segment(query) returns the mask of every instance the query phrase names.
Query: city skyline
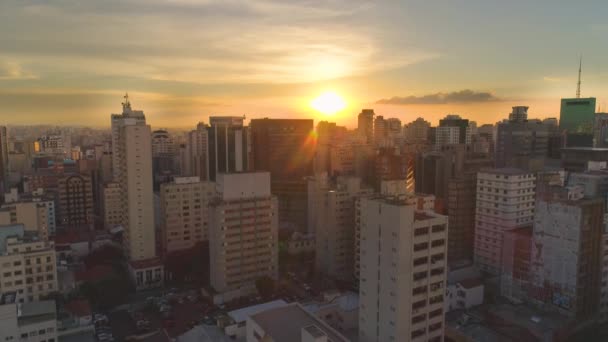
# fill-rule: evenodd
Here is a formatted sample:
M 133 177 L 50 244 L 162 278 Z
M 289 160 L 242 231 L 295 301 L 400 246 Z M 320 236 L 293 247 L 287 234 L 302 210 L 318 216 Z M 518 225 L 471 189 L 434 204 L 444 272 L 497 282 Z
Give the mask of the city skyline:
M 0 98 L 7 124 L 67 124 L 108 127 L 107 114 L 118 111 L 118 104 L 125 92 L 129 92 L 135 108 L 144 110 L 153 127 L 188 128 L 210 116 L 245 115 L 249 118 L 312 118 L 316 121 L 329 120 L 353 129 L 356 125 L 356 116 L 362 108 L 374 108 L 378 114 L 410 122 L 421 116 L 434 124 L 448 113 L 456 113 L 479 123 L 494 123 L 506 117 L 514 105 L 529 105 L 531 118 L 559 117 L 560 98 L 575 97 L 579 56 L 583 54 L 582 97 L 597 97 L 598 106 L 605 107 L 604 93 L 608 90 L 602 81 L 608 73 L 601 60 L 607 49 L 598 43 L 608 30 L 597 8 L 600 2 L 555 4 L 546 2 L 497 4 L 470 2 L 438 9 L 435 5 L 400 2 L 377 4 L 367 1 L 293 1 L 288 3 L 272 1 L 228 2 L 175 0 L 171 1 L 108 1 L 101 3 L 84 3 L 68 0 L 49 4 L 36 2 L 6 1 L 0 4 L 0 40 L 4 52 L 0 60 Z M 335 115 L 323 115 L 311 107 L 312 100 L 330 90 L 345 99 L 346 107 Z M 587 16 L 571 16 L 575 9 Z M 9 32 L 19 31 L 18 39 Z

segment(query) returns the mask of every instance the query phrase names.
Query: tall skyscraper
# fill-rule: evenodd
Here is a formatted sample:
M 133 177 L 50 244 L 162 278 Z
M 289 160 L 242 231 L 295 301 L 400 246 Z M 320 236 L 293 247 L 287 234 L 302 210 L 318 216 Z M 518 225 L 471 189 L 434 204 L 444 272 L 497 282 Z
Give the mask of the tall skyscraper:
M 534 216 L 534 211 L 536 180 L 535 174 L 518 169 L 504 168 L 484 170 L 478 173 L 477 178 L 476 207 L 475 244 L 474 256 L 475 262 L 482 271 L 490 275 L 499 276 L 501 272 L 501 263 L 503 240 L 503 233 L 518 228 L 532 224 Z
M 387 132 L 387 122 L 384 118 L 384 117 L 380 115 L 375 117 L 374 121 L 373 136 L 374 145 L 379 146 L 385 146 L 386 144 Z
M 561 100 L 559 127 L 561 132 L 565 134 L 566 138 L 566 146 L 571 147 L 591 147 L 593 139 L 593 127 L 595 119 L 596 98 L 566 98 Z
M 176 155 L 177 157 L 176 146 L 172 137 L 167 130 L 163 129 L 152 131 L 152 158 L 153 168 L 154 186 L 155 190 L 159 190 L 159 184 L 169 181 L 172 176 L 176 174 Z
M 415 142 L 427 142 L 429 138 L 430 123 L 422 118 L 419 117 L 415 120 L 403 126 L 403 128 L 406 141 L 410 142 L 414 141 Z
M 278 223 L 277 198 L 270 193 L 270 174 L 266 172 L 251 173 L 218 174 L 217 181 L 218 199 L 210 205 L 210 224 L 209 229 L 211 286 L 220 293 L 224 294 L 224 300 L 247 295 L 256 292 L 255 284 L 256 280 L 263 277 L 278 278 Z
M 146 123 L 143 111 L 133 111 L 127 95 L 123 104 L 123 114 L 112 114 L 113 152 L 115 177 L 122 192 L 121 198 L 123 211 L 121 221 L 124 231 L 124 244 L 128 257 L 133 261 L 149 259 L 156 257 L 155 225 L 154 215 L 152 167 L 151 128 Z
M 215 181 L 219 173 L 229 173 L 246 171 L 249 167 L 249 158 L 250 144 L 247 130 L 243 125 L 244 117 L 210 117 L 210 126 L 208 130 L 208 170 L 209 180 Z
M 442 127 L 454 127 L 458 128 L 457 132 L 458 136 L 458 141 L 455 143 L 460 143 L 462 144 L 469 143 L 466 141 L 471 139 L 467 137 L 467 133 L 469 130 L 469 119 L 462 119 L 459 115 L 453 114 L 449 114 L 444 118 L 439 121 L 439 126 L 436 128 L 438 129 Z
M 253 170 L 258 171 L 268 171 L 271 175 L 271 192 L 278 198 L 279 206 L 279 222 L 294 225 L 301 230 L 305 230 L 307 226 L 307 187 L 305 178 L 313 174 L 313 165 L 316 143 L 313 134 L 313 120 L 307 119 L 252 119 L 250 125 Z
M 382 196 L 377 198 L 364 198 L 360 201 L 361 209 L 360 272 L 359 341 L 364 342 L 397 341 L 428 341 L 439 342 L 443 340 L 444 322 L 444 297 L 447 265 L 446 261 L 448 224 L 446 217 L 429 210 L 417 210 L 416 197 L 392 197 Z
M 374 140 L 374 118 L 375 114 L 373 109 L 363 109 L 358 116 L 358 124 L 357 128 L 359 135 L 364 136 L 366 139 L 368 144 L 371 144 Z

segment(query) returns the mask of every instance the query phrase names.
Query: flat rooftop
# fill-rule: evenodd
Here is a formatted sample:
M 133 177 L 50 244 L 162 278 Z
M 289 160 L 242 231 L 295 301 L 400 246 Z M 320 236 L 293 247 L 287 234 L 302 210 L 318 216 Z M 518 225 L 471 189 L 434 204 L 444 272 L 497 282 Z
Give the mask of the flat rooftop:
M 296 342 L 301 341 L 301 332 L 303 328 L 310 329 L 309 326 L 314 326 L 327 335 L 328 341 L 335 342 L 348 342 L 348 339 L 308 312 L 295 302 L 284 307 L 268 310 L 251 316 L 251 319 L 255 321 L 274 341 L 291 341 Z

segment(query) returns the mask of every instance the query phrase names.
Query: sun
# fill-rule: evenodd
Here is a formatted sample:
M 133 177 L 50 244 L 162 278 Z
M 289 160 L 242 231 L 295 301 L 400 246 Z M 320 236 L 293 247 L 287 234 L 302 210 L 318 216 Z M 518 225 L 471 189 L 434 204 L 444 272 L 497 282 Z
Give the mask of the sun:
M 325 115 L 333 115 L 342 110 L 346 107 L 346 103 L 341 96 L 333 92 L 324 92 L 316 98 L 311 101 L 311 107 L 321 113 Z

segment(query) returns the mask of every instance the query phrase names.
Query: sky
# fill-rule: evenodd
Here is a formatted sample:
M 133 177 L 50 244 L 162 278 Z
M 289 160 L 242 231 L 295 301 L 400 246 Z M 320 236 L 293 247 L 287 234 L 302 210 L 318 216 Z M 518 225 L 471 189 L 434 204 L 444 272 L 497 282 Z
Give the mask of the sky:
M 0 123 L 110 126 L 110 114 L 120 112 L 124 94 L 128 91 L 132 107 L 145 111 L 148 123 L 156 127 L 189 128 L 213 115 L 243 115 L 247 117 L 310 118 L 333 121 L 355 128 L 357 115 L 362 108 L 373 108 L 378 115 L 399 118 L 405 123 L 422 116 L 433 124 L 451 112 L 481 123 L 493 123 L 507 117 L 513 105 L 528 105 L 530 117 L 558 117 L 560 98 L 575 96 L 579 58 L 583 55 L 582 96 L 597 97 L 599 106 L 608 106 L 608 4 L 605 0 L 587 1 L 537 0 L 533 1 L 457 0 L 410 1 L 406 0 L 247 0 L 0 0 Z M 330 117 L 312 110 L 309 102 L 328 90 L 345 98 L 347 108 Z

